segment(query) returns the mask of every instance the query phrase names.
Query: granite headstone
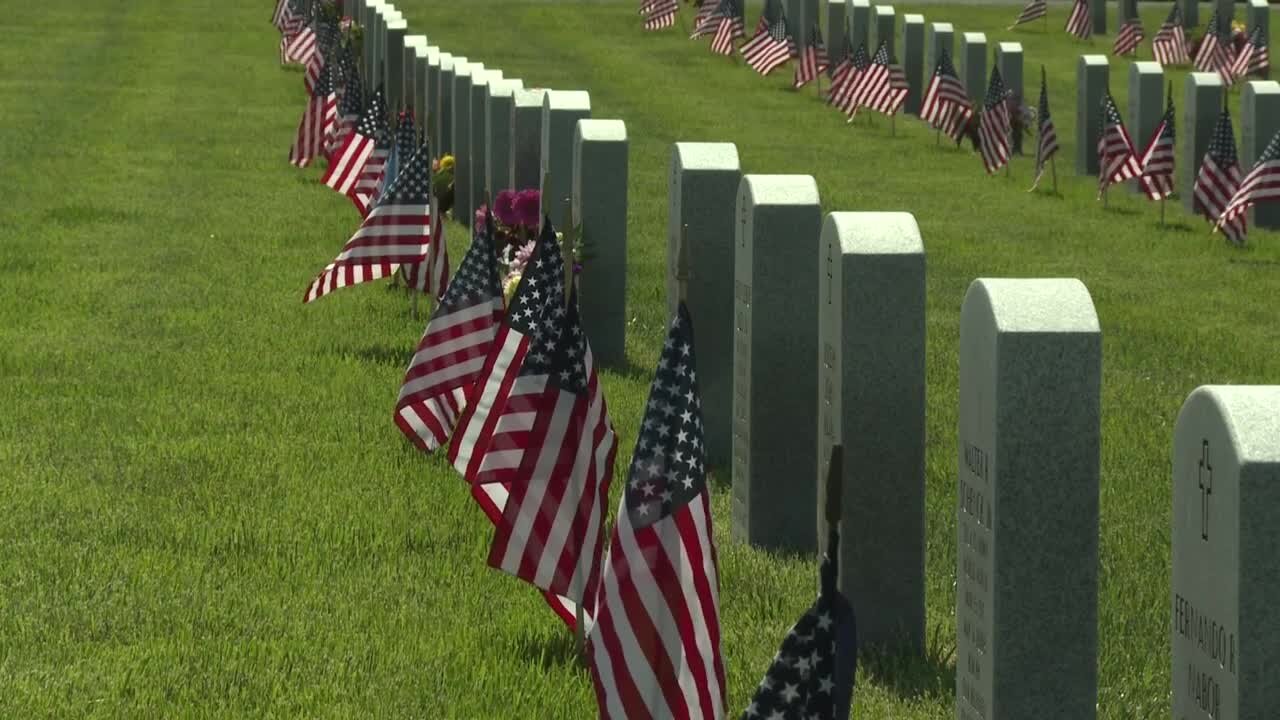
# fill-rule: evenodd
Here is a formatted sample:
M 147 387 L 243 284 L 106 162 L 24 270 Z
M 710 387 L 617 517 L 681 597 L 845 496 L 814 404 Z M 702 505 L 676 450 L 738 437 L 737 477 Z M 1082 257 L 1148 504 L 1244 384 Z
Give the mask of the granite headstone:
M 603 365 L 619 366 L 625 361 L 627 274 L 628 156 L 629 145 L 625 123 L 620 120 L 584 119 L 577 122 L 573 142 L 572 183 L 573 215 L 581 224 L 580 240 L 583 244 L 582 270 L 579 280 L 581 299 L 581 321 L 596 360 Z
M 1079 59 L 1077 69 L 1077 89 L 1075 147 L 1076 152 L 1075 167 L 1078 175 L 1097 175 L 1098 169 L 1097 142 L 1102 129 L 1101 118 L 1102 103 L 1108 88 L 1109 64 L 1106 55 L 1082 55 Z
M 1280 84 L 1275 81 L 1250 81 L 1245 83 L 1241 101 L 1240 121 L 1241 129 L 1241 151 L 1240 158 L 1242 173 L 1248 173 L 1270 141 L 1280 130 Z M 1272 201 L 1255 205 L 1250 212 L 1249 224 L 1261 228 L 1280 229 L 1280 203 Z
M 540 88 L 515 90 L 510 119 L 511 155 L 508 163 L 511 175 L 508 186 L 516 190 L 536 189 L 541 187 L 541 145 L 543 105 L 547 90 Z
M 1183 101 L 1183 119 L 1177 130 L 1182 152 L 1176 165 L 1178 176 L 1178 191 L 1184 206 L 1189 212 L 1193 212 L 1194 184 L 1204 157 L 1213 135 L 1213 131 L 1222 108 L 1225 89 L 1221 76 L 1217 73 L 1206 73 L 1192 72 L 1187 76 Z
M 550 184 L 542 198 L 542 211 L 555 221 L 563 218 L 568 207 L 572 186 L 573 140 L 577 121 L 591 117 L 590 95 L 585 91 L 552 91 L 546 93 L 543 100 L 543 114 L 541 126 L 540 177 L 545 177 L 550 173 Z

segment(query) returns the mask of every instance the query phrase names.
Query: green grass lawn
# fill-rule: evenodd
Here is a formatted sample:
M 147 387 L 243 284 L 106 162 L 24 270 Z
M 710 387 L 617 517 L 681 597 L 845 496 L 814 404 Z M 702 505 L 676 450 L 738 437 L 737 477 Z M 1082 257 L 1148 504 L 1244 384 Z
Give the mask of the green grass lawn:
M 302 291 L 346 239 L 358 219 L 349 204 L 285 161 L 303 102 L 300 72 L 278 68 L 269 3 L 84 3 L 50 0 L 12 12 L 0 50 L 0 237 L 0 504 L 0 717 L 591 717 L 595 707 L 587 673 L 573 661 L 571 640 L 532 589 L 484 565 L 491 531 L 451 469 L 409 447 L 390 420 L 404 365 L 421 331 L 403 295 L 370 284 L 302 306 Z M 411 26 L 445 48 L 540 86 L 591 91 L 595 116 L 624 118 L 631 138 L 628 370 L 603 375 L 621 446 L 615 479 L 624 476 L 663 328 L 666 177 L 672 141 L 733 141 L 748 172 L 813 174 L 827 210 L 907 210 L 917 215 L 929 255 L 929 660 L 866 654 L 859 673 L 856 717 L 917 719 L 953 717 L 954 495 L 958 316 L 965 287 L 975 276 L 1079 276 L 1094 294 L 1104 333 L 1099 705 L 1105 718 L 1164 718 L 1169 713 L 1169 452 L 1173 420 L 1186 394 L 1198 384 L 1280 382 L 1279 333 L 1271 301 L 1280 289 L 1280 234 L 1253 232 L 1249 249 L 1233 249 L 1176 206 L 1161 230 L 1156 207 L 1127 192 L 1112 192 L 1109 210 L 1094 201 L 1095 180 L 1072 175 L 1076 55 L 1110 50 L 1110 36 L 1079 45 L 1060 32 L 1066 6 L 1054 6 L 1050 31 L 1005 32 L 1018 8 L 898 7 L 1027 46 L 1028 94 L 1045 63 L 1063 150 L 1058 167 L 1062 196 L 1028 195 L 1032 161 L 1018 158 L 1011 179 L 984 176 L 977 155 L 934 145 L 932 134 L 912 120 L 845 123 L 809 93 L 791 93 L 788 72 L 764 80 L 675 33 L 643 34 L 631 4 L 488 2 L 462 12 L 456 3 L 406 3 Z M 727 483 L 718 483 L 715 504 L 730 707 L 741 710 L 791 622 L 812 602 L 816 563 L 770 556 L 730 542 Z M 1113 64 L 1112 83 L 1124 111 L 1127 62 Z M 1151 33 L 1165 11 L 1144 14 Z

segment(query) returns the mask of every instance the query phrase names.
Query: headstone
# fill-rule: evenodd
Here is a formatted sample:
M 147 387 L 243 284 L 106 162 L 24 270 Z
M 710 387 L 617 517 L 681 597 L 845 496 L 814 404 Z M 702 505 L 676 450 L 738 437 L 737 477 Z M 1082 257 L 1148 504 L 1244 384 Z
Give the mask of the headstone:
M 440 82 L 436 92 L 436 114 L 438 118 L 439 134 L 439 155 L 454 153 L 452 115 L 452 100 L 456 66 L 466 64 L 467 60 L 464 56 L 453 56 L 447 53 L 441 53 Z
M 1189 29 L 1194 28 L 1199 26 L 1198 4 L 1198 0 L 1176 0 L 1181 10 L 1185 28 Z
M 1216 8 L 1221 31 L 1225 32 L 1229 30 L 1231 26 L 1231 22 L 1234 18 L 1235 4 L 1235 0 L 1216 0 Z
M 386 42 L 383 55 L 386 70 L 385 83 L 387 89 L 388 105 L 392 112 L 397 112 L 405 106 L 403 92 L 404 70 L 404 39 L 407 32 L 407 22 L 397 14 L 395 18 L 387 19 L 385 38 Z
M 577 122 L 573 142 L 572 199 L 575 219 L 581 223 L 581 240 L 583 250 L 582 271 L 579 277 L 582 327 L 590 341 L 595 360 L 603 365 L 620 366 L 625 360 L 627 274 L 628 140 L 625 123 L 620 120 L 583 119 Z
M 372 85 L 374 75 L 373 53 L 373 38 L 375 22 L 374 18 L 378 7 L 383 0 L 361 0 L 358 4 L 360 15 L 360 23 L 364 33 L 364 38 L 361 49 L 361 61 L 364 71 L 364 79 Z
M 858 643 L 873 646 L 904 646 L 919 654 L 925 641 L 926 266 L 923 246 L 915 218 L 909 213 L 843 212 L 827 214 L 822 230 L 819 269 L 819 316 L 817 488 L 817 527 L 824 527 L 826 460 L 834 443 L 844 447 L 839 582 L 843 592 L 857 601 Z M 818 532 L 819 550 L 825 550 L 826 533 Z
M 427 39 L 426 35 L 413 35 L 405 37 L 404 44 L 404 54 L 405 58 L 404 73 L 404 93 L 405 105 L 413 111 L 417 127 L 421 127 L 425 103 L 419 103 L 420 88 L 425 81 L 426 48 Z
M 918 115 L 927 71 L 931 76 L 931 70 L 924 70 L 924 16 L 917 14 L 908 14 L 903 16 L 902 51 L 901 61 L 906 75 L 909 89 L 904 106 L 905 112 Z
M 392 11 L 391 6 L 380 2 L 374 9 L 371 31 L 369 34 L 370 54 L 374 88 L 385 87 L 386 70 L 384 58 L 384 50 L 386 42 L 386 21 L 388 16 Z
M 1097 142 L 1102 129 L 1101 114 L 1102 103 L 1108 88 L 1109 64 L 1106 55 L 1083 55 L 1079 58 L 1077 76 L 1076 135 L 1075 140 L 1076 158 L 1075 167 L 1078 175 L 1096 175 L 1098 171 Z
M 1255 27 L 1261 26 L 1264 43 L 1269 45 L 1270 36 L 1269 32 L 1271 9 L 1266 0 L 1249 0 L 1247 11 L 1247 32 L 1251 33 Z M 1269 67 L 1261 73 L 1263 77 L 1269 77 Z
M 1106 4 L 1106 0 L 1089 0 L 1089 9 L 1091 18 L 1092 32 L 1095 35 L 1104 35 L 1107 33 Z
M 1101 338 L 1097 316 L 1087 288 L 1075 279 L 977 279 L 971 284 L 962 305 L 960 335 L 956 622 L 957 627 L 956 700 L 958 720 L 1092 720 L 1097 714 L 1097 616 L 1098 590 Z
M 788 0 L 787 10 L 789 27 L 796 41 L 798 48 L 802 50 L 807 47 L 811 28 L 820 21 L 818 0 Z
M 1219 73 L 1206 73 L 1192 72 L 1187 76 L 1183 100 L 1183 119 L 1177 130 L 1183 154 L 1177 161 L 1178 191 L 1185 208 L 1193 213 L 1194 185 L 1203 159 L 1213 135 L 1213 131 L 1223 104 L 1224 86 Z
M 550 184 L 542 198 L 542 211 L 550 215 L 554 223 L 563 223 L 572 187 L 572 170 L 574 133 L 578 121 L 591 117 L 590 95 L 585 91 L 559 91 L 551 90 L 544 95 L 541 128 L 540 179 L 550 173 Z
M 441 59 L 448 55 L 435 46 L 428 46 L 427 75 L 425 93 L 427 111 L 425 129 L 432 154 L 437 157 L 441 154 L 440 137 L 440 107 L 438 99 L 438 89 L 441 83 Z
M 511 172 L 510 165 L 512 145 L 510 116 L 512 111 L 514 91 L 523 88 L 523 81 L 516 79 L 490 81 L 485 116 L 486 149 L 485 190 L 494 198 L 498 193 L 511 187 Z
M 666 292 L 669 318 L 675 315 L 678 302 L 677 261 L 679 241 L 683 227 L 687 225 L 688 253 L 695 281 L 688 284 L 686 303 L 694 320 L 698 348 L 696 371 L 701 392 L 707 462 L 714 470 L 729 471 L 732 450 L 734 306 L 734 275 L 722 270 L 734 267 L 737 195 L 742 176 L 737 149 L 733 143 L 674 143 L 670 165 Z
M 1280 705 L 1280 544 L 1280 410 L 1280 386 L 1202 386 L 1191 393 L 1178 415 L 1173 442 L 1173 516 L 1171 598 L 1172 716 L 1178 718 L 1272 719 Z
M 943 50 L 955 62 L 954 39 L 954 30 L 951 23 L 935 22 L 930 24 L 929 50 L 924 72 L 926 86 L 936 67 Z
M 1127 21 L 1138 16 L 1137 5 L 1136 0 L 1117 0 L 1116 5 L 1116 26 L 1117 32 L 1122 28 Z
M 867 46 L 870 41 L 872 19 L 871 6 L 869 0 L 849 0 L 848 27 L 848 40 L 850 49 L 856 51 L 860 45 Z M 867 51 L 869 55 L 875 52 L 876 48 L 868 47 Z
M 882 42 L 886 44 L 890 57 L 896 57 L 895 50 L 895 9 L 890 5 L 874 5 L 873 39 L 868 48 L 869 53 L 875 53 Z
M 1130 134 L 1138 152 L 1142 152 L 1149 142 L 1164 115 L 1164 76 L 1162 67 L 1158 62 L 1138 61 L 1131 63 L 1129 71 L 1129 103 L 1128 114 Z M 1135 192 L 1142 192 L 1137 180 L 1128 182 Z
M 470 205 L 470 171 L 472 152 L 470 142 L 471 123 L 470 116 L 471 107 L 470 98 L 473 73 L 480 72 L 485 69 L 482 63 L 455 63 L 451 105 L 452 148 L 455 159 L 454 182 L 454 219 L 468 227 L 471 227 L 471 218 L 466 212 Z
M 762 549 L 810 554 L 816 550 L 815 506 L 817 465 L 815 458 L 817 421 L 817 335 L 818 287 L 814 276 L 819 264 L 821 211 L 816 183 L 812 175 L 743 175 L 737 199 L 738 225 L 735 255 L 735 313 L 732 500 L 732 536 Z M 779 452 L 780 441 L 796 452 Z
M 851 48 L 847 47 L 848 30 L 847 23 L 848 0 L 827 0 L 826 41 L 829 55 L 833 65 L 839 62 Z
M 541 188 L 541 143 L 543 102 L 548 90 L 540 88 L 518 90 L 514 92 L 510 122 L 511 154 L 509 164 L 511 175 L 509 186 L 516 190 Z
M 1007 89 L 1011 90 L 1020 102 L 1026 102 L 1024 82 L 1023 63 L 1024 54 L 1022 44 L 1018 42 L 999 42 L 996 48 L 996 62 L 1002 79 Z
M 988 82 L 987 59 L 987 43 L 985 33 L 966 32 L 962 34 L 960 43 L 958 71 L 971 100 L 980 108 L 985 98 Z
M 501 80 L 503 76 L 502 70 L 486 70 L 473 73 L 470 91 L 471 108 L 469 113 L 471 128 L 469 133 L 470 151 L 467 159 L 469 186 L 466 196 L 466 218 L 472 218 L 475 212 L 484 202 L 487 155 L 487 101 L 490 83 Z
M 1280 84 L 1275 81 L 1250 81 L 1245 84 L 1241 101 L 1240 119 L 1242 143 L 1240 159 L 1242 173 L 1248 174 L 1267 145 L 1280 129 Z M 1280 203 L 1266 202 L 1254 206 L 1250 212 L 1249 224 L 1262 228 L 1280 229 Z

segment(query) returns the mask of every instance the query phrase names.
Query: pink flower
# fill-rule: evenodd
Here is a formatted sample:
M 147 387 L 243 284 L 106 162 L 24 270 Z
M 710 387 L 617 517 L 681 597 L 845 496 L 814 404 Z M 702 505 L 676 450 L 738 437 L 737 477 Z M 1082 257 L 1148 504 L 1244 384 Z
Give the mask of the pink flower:
M 475 233 L 479 234 L 484 232 L 486 225 L 487 206 L 482 205 L 475 211 L 473 228 Z
M 514 199 L 513 207 L 516 223 L 530 229 L 536 229 L 540 223 L 540 191 L 531 189 L 519 192 Z
M 517 218 L 514 207 L 514 202 L 517 194 L 511 190 L 504 190 L 499 192 L 495 200 L 494 212 L 499 222 L 508 227 L 514 227 L 517 223 Z

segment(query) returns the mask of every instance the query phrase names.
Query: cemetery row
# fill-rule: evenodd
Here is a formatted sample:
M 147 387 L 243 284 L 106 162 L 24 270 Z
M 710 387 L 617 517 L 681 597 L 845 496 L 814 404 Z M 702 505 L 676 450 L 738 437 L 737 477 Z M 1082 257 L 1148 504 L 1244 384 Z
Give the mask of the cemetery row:
M 1233 2 L 1218 1 L 1203 38 L 1197 44 L 1186 41 L 1183 24 L 1198 24 L 1198 5 L 1180 0 L 1154 39 L 1155 62 L 1137 61 L 1129 65 L 1128 126 L 1110 99 L 1108 56 L 1085 54 L 1078 60 L 1074 166 L 1077 174 L 1100 176 L 1099 200 L 1106 201 L 1109 186 L 1122 182 L 1160 204 L 1176 193 L 1189 213 L 1203 215 L 1232 241 L 1242 245 L 1249 220 L 1258 227 L 1280 228 L 1280 206 L 1254 204 L 1280 196 L 1280 191 L 1253 188 L 1260 183 L 1280 186 L 1280 158 L 1263 157 L 1271 139 L 1280 139 L 1280 84 L 1247 79 L 1267 77 L 1270 11 L 1266 0 L 1248 1 L 1246 30 L 1232 41 Z M 951 23 L 927 23 L 921 14 L 904 14 L 899 38 L 894 7 L 863 0 L 827 0 L 824 43 L 819 0 L 768 0 L 753 36 L 739 50 L 750 66 L 766 76 L 791 58 L 796 58 L 795 90 L 828 74 L 827 101 L 850 116 L 862 109 L 914 115 L 960 142 L 967 136 L 981 153 L 987 173 L 1010 169 L 1010 154 L 1022 154 L 1024 128 L 1037 124 L 1035 186 L 1050 168 L 1056 193 L 1056 135 L 1049 113 L 1048 88 L 1042 83 L 1039 107 L 1026 106 L 1022 42 L 995 42 L 993 63 L 988 67 L 989 45 L 985 33 L 957 32 Z M 733 36 L 744 37 L 744 6 L 737 0 L 707 0 L 699 5 L 692 36 L 713 35 L 712 52 L 732 54 Z M 1107 9 L 1104 0 L 1077 0 L 1067 30 L 1081 37 L 1106 32 Z M 1117 2 L 1117 56 L 1135 56 L 1143 34 L 1134 2 Z M 1187 79 L 1183 120 L 1176 121 L 1171 95 L 1165 98 L 1165 65 L 1190 65 L 1195 48 L 1194 71 Z M 680 7 L 674 0 L 641 0 L 647 29 L 673 27 Z M 1244 82 L 1240 106 L 1242 152 L 1237 155 L 1230 117 L 1224 115 L 1230 88 Z M 1048 16 L 1044 0 L 1032 0 L 1014 25 Z M 1181 157 L 1174 158 L 1175 128 L 1188 134 Z M 1230 137 L 1210 147 L 1221 123 Z M 776 54 L 756 49 L 778 37 Z M 889 72 L 878 74 L 865 68 L 888 62 Z M 870 60 L 868 52 L 884 53 L 884 60 Z M 1211 151 L 1214 166 L 1201 173 Z M 1261 170 L 1253 178 L 1245 177 L 1257 164 Z
M 669 315 L 675 320 L 684 304 L 697 329 L 696 373 L 706 465 L 731 471 L 732 537 L 762 549 L 825 553 L 838 564 L 837 585 L 856 610 L 859 644 L 925 649 L 925 248 L 910 213 L 823 212 L 813 176 L 745 173 L 733 143 L 675 143 L 670 162 L 667 289 Z M 960 719 L 1085 718 L 1097 716 L 1097 626 L 1102 337 L 1090 292 L 1076 279 L 975 279 L 962 301 L 956 509 L 957 706 Z M 583 328 L 599 364 L 622 363 L 625 330 L 627 137 L 622 121 L 593 119 L 587 92 L 532 89 L 492 68 L 446 53 L 409 29 L 397 10 L 379 0 L 362 0 L 351 10 L 363 36 L 361 65 L 370 88 L 384 88 L 390 108 L 412 108 L 430 148 L 455 157 L 454 216 L 468 223 L 489 192 L 542 186 L 543 217 L 573 217 L 562 229 L 593 248 L 579 278 Z M 1171 621 L 1174 717 L 1265 718 L 1280 700 L 1280 488 L 1280 387 L 1205 386 L 1188 396 L 1171 439 L 1173 496 Z M 602 693 L 603 717 L 666 716 L 652 705 L 630 706 Z M 719 697 L 710 716 L 723 716 L 723 673 L 703 678 L 696 693 Z M 805 703 L 821 696 L 818 673 L 799 674 Z M 580 601 L 567 621 L 584 637 L 592 634 Z M 744 718 L 769 699 L 769 674 Z M 828 504 L 835 504 L 840 534 L 830 534 Z M 849 714 L 828 692 L 831 717 Z M 478 385 L 465 393 L 465 405 L 476 403 Z M 1193 75 L 1194 98 L 1206 91 Z M 843 463 L 828 463 L 841 447 Z

